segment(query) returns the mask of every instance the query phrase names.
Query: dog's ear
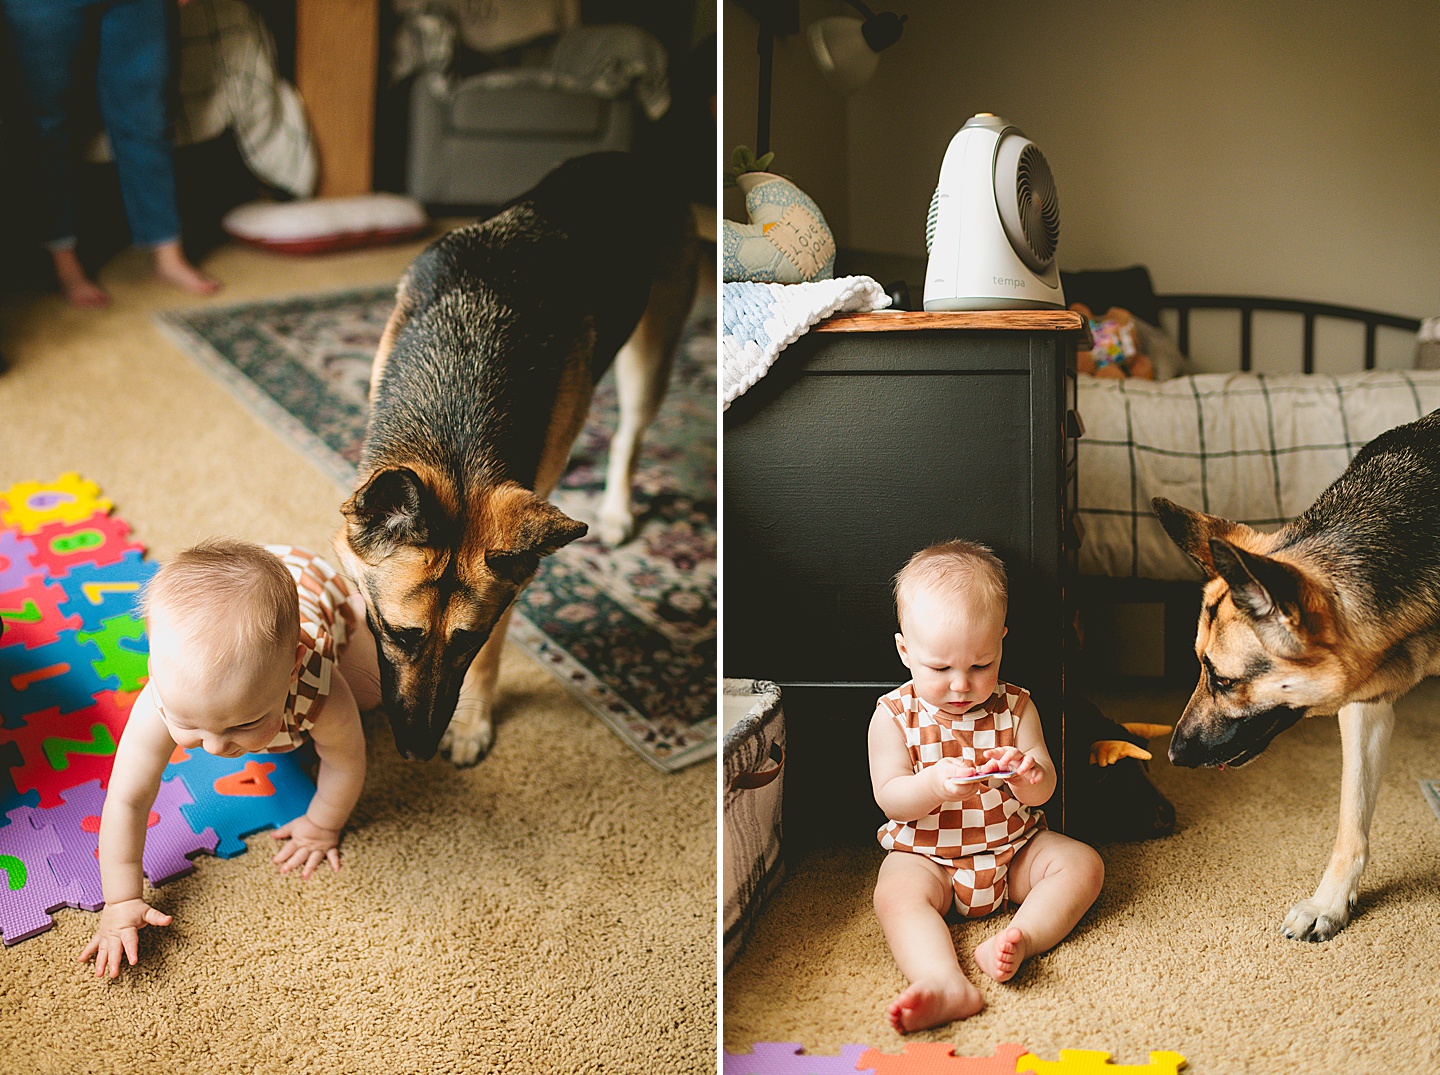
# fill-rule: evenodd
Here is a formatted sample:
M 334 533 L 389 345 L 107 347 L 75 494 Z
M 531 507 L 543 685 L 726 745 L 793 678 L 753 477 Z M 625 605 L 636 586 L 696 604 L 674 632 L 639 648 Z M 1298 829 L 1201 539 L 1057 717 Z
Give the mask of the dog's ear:
M 1185 508 L 1163 497 L 1152 498 L 1152 509 L 1172 541 L 1198 565 L 1209 579 L 1219 575 L 1213 560 L 1210 544 L 1213 538 L 1228 539 L 1255 532 L 1248 526 Z
M 377 471 L 342 505 L 341 510 L 347 521 L 347 535 L 351 546 L 361 559 L 372 565 L 379 562 L 400 546 L 423 546 L 430 540 L 431 530 L 425 511 L 426 493 L 420 478 L 410 468 L 398 467 Z
M 1306 580 L 1300 572 L 1284 562 L 1247 551 L 1220 538 L 1212 538 L 1210 542 L 1212 558 L 1218 574 L 1229 586 L 1230 597 L 1238 610 L 1251 621 L 1267 647 L 1283 652 L 1299 649 L 1302 644 L 1298 634 L 1303 628 Z
M 494 574 L 518 585 L 537 571 L 539 559 L 588 533 L 588 526 L 567 516 L 552 504 L 517 486 L 493 501 L 496 509 L 505 512 L 503 547 L 486 550 L 485 555 L 486 564 Z

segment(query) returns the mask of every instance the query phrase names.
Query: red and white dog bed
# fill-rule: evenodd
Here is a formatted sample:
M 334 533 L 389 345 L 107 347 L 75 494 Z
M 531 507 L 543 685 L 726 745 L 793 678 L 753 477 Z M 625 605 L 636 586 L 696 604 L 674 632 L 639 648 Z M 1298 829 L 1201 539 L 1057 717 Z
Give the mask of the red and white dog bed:
M 375 193 L 350 197 L 300 200 L 286 203 L 254 202 L 234 208 L 221 221 L 226 232 L 237 240 L 259 248 L 290 254 L 319 254 L 389 243 L 417 236 L 430 225 L 422 206 L 412 198 L 393 193 Z

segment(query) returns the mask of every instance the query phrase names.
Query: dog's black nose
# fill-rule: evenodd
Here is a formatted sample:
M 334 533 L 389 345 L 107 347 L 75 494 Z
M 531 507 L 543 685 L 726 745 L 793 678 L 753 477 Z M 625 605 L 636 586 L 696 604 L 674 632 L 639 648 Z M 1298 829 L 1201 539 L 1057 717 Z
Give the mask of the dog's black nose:
M 1193 768 L 1203 766 L 1206 762 L 1204 745 L 1193 739 L 1183 739 L 1178 736 L 1173 736 L 1168 751 L 1168 756 L 1171 762 L 1178 766 Z

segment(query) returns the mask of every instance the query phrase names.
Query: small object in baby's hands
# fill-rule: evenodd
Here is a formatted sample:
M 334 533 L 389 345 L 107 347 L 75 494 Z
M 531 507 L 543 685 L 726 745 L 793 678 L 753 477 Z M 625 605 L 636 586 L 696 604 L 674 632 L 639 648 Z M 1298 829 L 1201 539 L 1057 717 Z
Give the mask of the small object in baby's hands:
M 977 773 L 968 777 L 954 778 L 949 782 L 959 784 L 967 784 L 1007 779 L 1015 775 L 1015 771 L 995 771 L 997 772 Z

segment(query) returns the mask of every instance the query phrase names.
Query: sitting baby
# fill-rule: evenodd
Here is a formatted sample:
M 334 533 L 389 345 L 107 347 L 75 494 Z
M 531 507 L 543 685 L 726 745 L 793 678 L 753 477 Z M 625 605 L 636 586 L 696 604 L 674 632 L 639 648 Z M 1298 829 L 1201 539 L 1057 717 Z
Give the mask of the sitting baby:
M 95 959 L 95 975 L 118 975 L 124 955 L 132 966 L 138 962 L 138 931 L 145 926 L 166 926 L 172 919 L 144 900 L 142 862 L 148 819 L 166 767 L 177 747 L 229 758 L 256 751 L 285 752 L 312 740 L 319 760 L 315 794 L 305 813 L 277 829 L 273 836 L 289 842 L 273 857 L 282 873 L 298 868 L 306 880 L 323 861 L 338 871 L 340 836 L 362 790 L 366 760 L 360 712 L 380 704 L 376 643 L 366 623 L 363 600 L 330 565 L 305 549 L 212 539 L 164 563 L 145 591 L 143 608 L 150 639 L 149 681 L 136 699 L 116 752 L 100 823 L 98 857 L 105 903 L 96 932 L 77 959 Z
M 1041 807 L 1056 789 L 1056 769 L 1047 751 L 1038 715 L 1027 691 L 998 679 L 1007 608 L 1007 580 L 1000 560 L 984 545 L 954 540 L 916 552 L 896 577 L 897 648 L 913 679 L 880 698 L 867 735 L 874 798 L 890 820 L 877 834 L 887 851 L 875 888 L 873 904 L 895 959 L 910 984 L 888 1008 L 888 1019 L 898 1032 L 933 1027 L 978 1013 L 984 1003 L 977 988 L 962 972 L 944 915 L 952 905 L 963 917 L 983 917 L 1012 904 L 1019 906 L 1009 924 L 975 949 L 976 964 L 998 983 L 1014 977 L 1025 959 L 1048 951 L 1069 933 L 1100 893 L 1104 870 L 1100 856 L 1089 846 L 1047 829 Z

